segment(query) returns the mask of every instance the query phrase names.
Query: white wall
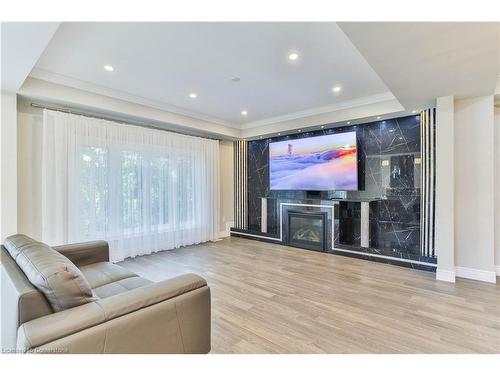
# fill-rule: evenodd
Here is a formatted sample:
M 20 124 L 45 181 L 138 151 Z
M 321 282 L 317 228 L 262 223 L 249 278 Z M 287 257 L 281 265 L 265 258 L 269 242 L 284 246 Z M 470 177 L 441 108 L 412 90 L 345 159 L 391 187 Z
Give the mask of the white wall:
M 1 197 L 0 216 L 0 236 L 1 242 L 10 235 L 17 233 L 17 134 L 17 101 L 15 93 L 8 93 L 2 91 L 1 96 L 0 158 L 1 171 L 0 176 L 0 193 Z
M 474 278 L 495 283 L 494 260 L 494 135 L 493 96 L 480 97 L 455 100 L 454 105 L 454 234 L 455 259 L 457 276 Z
M 495 258 L 496 272 L 497 276 L 500 276 L 500 107 L 495 107 L 494 112 L 494 121 L 495 145 L 494 143 L 495 151 L 495 163 L 494 167 L 495 173 L 495 189 L 494 187 L 495 195 Z
M 454 235 L 454 144 L 453 140 L 454 136 L 454 99 L 452 96 L 438 98 L 436 104 L 436 174 L 435 227 L 435 242 L 438 266 L 436 273 L 436 279 L 451 282 L 455 282 Z
M 500 275 L 500 176 L 500 108 L 494 108 L 493 96 L 456 99 L 449 97 L 437 98 L 436 152 L 436 248 L 438 259 L 436 279 L 454 282 L 455 276 L 496 283 L 496 274 Z
M 32 110 L 27 113 L 21 110 L 18 113 L 18 179 L 19 183 L 18 188 L 18 231 L 29 236 L 41 241 L 42 239 L 42 229 L 41 225 L 42 221 L 41 208 L 42 197 L 41 184 L 42 178 L 41 174 L 42 166 L 42 132 L 43 118 L 40 111 Z
M 233 165 L 234 161 L 233 154 L 233 142 L 225 142 L 221 141 L 219 145 L 220 155 L 220 228 L 221 236 L 229 236 L 229 227 L 234 226 L 234 170 Z

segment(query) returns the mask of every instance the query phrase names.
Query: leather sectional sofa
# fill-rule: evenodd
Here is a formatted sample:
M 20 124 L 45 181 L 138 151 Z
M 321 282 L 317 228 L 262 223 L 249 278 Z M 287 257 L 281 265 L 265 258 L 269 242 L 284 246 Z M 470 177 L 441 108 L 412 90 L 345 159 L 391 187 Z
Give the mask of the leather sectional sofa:
M 1 297 L 2 319 L 2 352 L 67 353 L 206 353 L 210 351 L 211 316 L 210 303 L 210 290 L 203 278 L 192 274 L 154 283 L 110 262 L 108 244 L 103 241 L 67 245 L 53 248 L 23 235 L 15 235 L 6 239 L 1 251 L 2 292 Z

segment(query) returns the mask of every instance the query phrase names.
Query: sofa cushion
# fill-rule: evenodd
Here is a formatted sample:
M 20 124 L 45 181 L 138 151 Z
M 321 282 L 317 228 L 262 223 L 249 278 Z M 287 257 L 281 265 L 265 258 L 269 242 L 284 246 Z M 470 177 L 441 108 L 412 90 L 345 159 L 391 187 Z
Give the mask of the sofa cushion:
M 129 271 L 124 268 L 112 263 L 108 262 L 100 262 L 88 265 L 79 268 L 89 282 L 91 288 L 94 289 L 107 284 L 132 277 L 138 276 L 134 272 Z
M 36 241 L 24 235 L 14 235 L 5 239 L 4 246 L 31 283 L 39 290 L 43 293 L 54 311 L 60 311 L 94 301 L 98 299 L 93 293 L 89 284 L 80 270 L 67 258 L 47 245 Z
M 112 296 L 134 289 L 151 284 L 153 283 L 146 279 L 136 276 L 117 281 L 107 284 L 98 287 L 93 290 L 96 295 L 100 298 L 106 298 Z

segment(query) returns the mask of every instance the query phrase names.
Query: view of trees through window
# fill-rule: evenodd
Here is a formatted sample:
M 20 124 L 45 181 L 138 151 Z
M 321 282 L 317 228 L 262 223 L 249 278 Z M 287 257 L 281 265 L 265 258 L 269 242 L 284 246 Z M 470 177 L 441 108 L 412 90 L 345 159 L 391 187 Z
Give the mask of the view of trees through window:
M 80 228 L 86 238 L 103 237 L 116 231 L 137 232 L 155 230 L 168 230 L 175 223 L 177 230 L 192 225 L 195 212 L 193 158 L 150 153 L 144 154 L 131 150 L 109 150 L 103 147 L 83 147 L 80 154 Z
M 108 166 L 107 162 L 108 160 L 107 149 L 96 147 L 87 147 L 82 150 L 80 161 L 80 213 L 81 225 L 87 238 L 89 233 L 102 234 L 108 231 L 108 215 L 106 214 L 109 190 L 107 174 Z

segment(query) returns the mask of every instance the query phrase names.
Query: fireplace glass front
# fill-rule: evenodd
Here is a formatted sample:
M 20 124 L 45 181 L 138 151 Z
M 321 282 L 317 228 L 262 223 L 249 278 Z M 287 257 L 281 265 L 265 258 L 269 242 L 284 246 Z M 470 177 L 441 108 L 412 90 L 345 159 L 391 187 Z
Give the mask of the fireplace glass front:
M 326 213 L 321 212 L 317 213 L 296 212 L 288 211 L 288 245 L 303 248 L 322 251 L 325 251 L 325 236 L 326 234 L 325 227 L 327 219 Z

